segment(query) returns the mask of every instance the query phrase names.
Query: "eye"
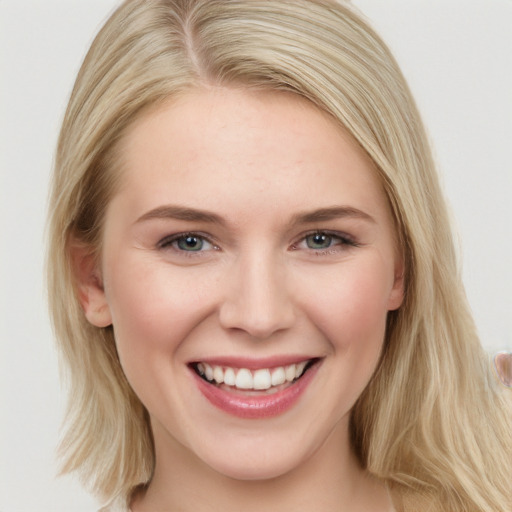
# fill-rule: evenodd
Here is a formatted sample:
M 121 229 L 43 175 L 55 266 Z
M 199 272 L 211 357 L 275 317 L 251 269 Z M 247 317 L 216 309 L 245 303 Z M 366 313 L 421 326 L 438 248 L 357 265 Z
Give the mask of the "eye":
M 206 244 L 205 240 L 197 236 L 193 235 L 186 235 L 188 236 L 183 236 L 175 240 L 176 245 L 180 250 L 196 252 L 201 251 Z
M 306 235 L 298 242 L 291 247 L 296 250 L 311 250 L 315 251 L 319 254 L 326 253 L 330 253 L 336 251 L 341 251 L 349 246 L 354 247 L 358 245 L 350 236 L 340 233 L 325 231 L 317 231 Z
M 170 236 L 165 238 L 158 244 L 160 248 L 164 249 L 169 248 L 182 252 L 195 253 L 211 250 L 215 250 L 218 248 L 203 236 L 195 233 L 186 233 L 184 234 L 179 234 Z
M 333 242 L 337 242 L 336 238 L 331 235 L 324 233 L 313 233 L 315 234 L 308 235 L 305 239 L 306 244 L 308 248 L 313 249 L 321 249 L 319 250 L 330 248 Z

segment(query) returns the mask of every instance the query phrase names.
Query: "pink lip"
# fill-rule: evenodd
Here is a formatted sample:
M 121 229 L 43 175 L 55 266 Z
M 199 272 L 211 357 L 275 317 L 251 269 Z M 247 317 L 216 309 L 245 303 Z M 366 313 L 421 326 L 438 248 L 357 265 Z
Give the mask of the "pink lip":
M 299 379 L 284 389 L 273 394 L 250 395 L 246 395 L 241 392 L 235 393 L 207 382 L 192 370 L 195 381 L 200 391 L 207 400 L 213 405 L 227 413 L 245 419 L 260 419 L 273 417 L 283 413 L 289 409 L 297 402 L 313 379 L 319 367 L 318 361 Z M 273 367 L 271 366 L 256 366 L 256 368 Z M 241 366 L 235 365 L 238 367 L 243 367 L 247 368 L 247 366 Z M 223 358 L 225 365 L 227 361 Z

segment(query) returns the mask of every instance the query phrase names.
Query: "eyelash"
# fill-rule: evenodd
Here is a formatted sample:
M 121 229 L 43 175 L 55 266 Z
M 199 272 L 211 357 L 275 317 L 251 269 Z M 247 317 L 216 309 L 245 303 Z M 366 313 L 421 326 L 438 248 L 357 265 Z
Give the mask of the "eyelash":
M 340 250 L 344 250 L 351 247 L 359 247 L 360 245 L 350 236 L 345 233 L 327 230 L 315 230 L 302 235 L 298 242 L 294 243 L 292 246 L 292 250 L 300 250 L 299 244 L 306 243 L 308 238 L 314 236 L 322 236 L 329 237 L 332 241 L 336 241 L 338 242 L 325 248 L 317 248 L 307 247 L 306 250 L 314 251 L 314 255 L 323 256 L 339 252 Z
M 314 230 L 301 235 L 299 240 L 291 245 L 291 250 L 309 250 L 320 256 L 336 253 L 344 248 L 361 246 L 352 237 L 344 233 L 326 230 Z M 205 235 L 197 232 L 185 232 L 167 236 L 158 243 L 158 248 L 164 250 L 170 249 L 189 257 L 199 256 L 206 251 L 203 247 L 205 243 L 212 246 L 208 250 L 220 250 L 220 248 Z M 338 242 L 323 248 L 317 248 L 309 247 L 301 248 L 300 244 L 307 243 L 308 238 L 313 236 L 328 237 L 333 241 Z M 174 245 L 181 241 L 186 241 L 187 238 L 194 239 L 202 243 L 201 247 L 197 250 L 186 250 Z
M 184 241 L 188 238 L 192 239 L 196 239 L 204 244 L 205 243 L 211 245 L 211 250 L 219 250 L 219 247 L 203 234 L 195 232 L 186 232 L 184 233 L 180 233 L 173 235 L 168 236 L 161 240 L 157 245 L 159 249 L 165 250 L 170 249 L 188 256 L 199 256 L 202 252 L 206 252 L 202 248 L 202 247 L 198 250 L 192 250 L 188 251 L 172 245 L 180 241 Z

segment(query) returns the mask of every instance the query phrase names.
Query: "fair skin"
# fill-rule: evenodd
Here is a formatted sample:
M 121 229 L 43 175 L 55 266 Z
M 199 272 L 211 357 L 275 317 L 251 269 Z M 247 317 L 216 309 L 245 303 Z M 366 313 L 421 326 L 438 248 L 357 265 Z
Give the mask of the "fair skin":
M 392 217 L 372 163 L 350 137 L 325 114 L 306 101 L 288 93 L 213 88 L 191 92 L 143 116 L 128 130 L 121 145 L 122 182 L 106 213 L 100 266 L 83 273 L 80 298 L 88 319 L 98 327 L 113 325 L 120 360 L 129 382 L 150 413 L 157 459 L 154 476 L 146 492 L 132 502 L 132 511 L 251 511 L 262 510 L 304 511 L 388 512 L 391 506 L 384 486 L 366 475 L 351 452 L 348 430 L 350 411 L 375 370 L 383 346 L 387 312 L 398 308 L 403 300 L 402 263 L 396 247 Z M 279 376 L 294 365 L 296 374 L 283 383 Z M 243 385 L 237 377 L 242 368 L 249 377 Z

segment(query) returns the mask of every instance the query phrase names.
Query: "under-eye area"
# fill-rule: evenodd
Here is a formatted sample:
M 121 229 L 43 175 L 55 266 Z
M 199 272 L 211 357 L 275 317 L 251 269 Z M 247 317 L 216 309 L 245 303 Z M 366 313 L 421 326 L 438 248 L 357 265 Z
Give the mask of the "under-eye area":
M 300 379 L 316 364 L 320 361 L 319 357 L 292 364 L 270 368 L 262 368 L 254 370 L 249 369 L 215 365 L 204 362 L 191 363 L 191 368 L 204 380 L 209 383 L 231 391 L 242 391 L 246 392 L 255 391 L 264 391 L 268 394 L 277 392 L 292 384 Z

